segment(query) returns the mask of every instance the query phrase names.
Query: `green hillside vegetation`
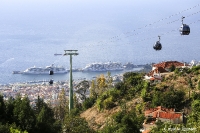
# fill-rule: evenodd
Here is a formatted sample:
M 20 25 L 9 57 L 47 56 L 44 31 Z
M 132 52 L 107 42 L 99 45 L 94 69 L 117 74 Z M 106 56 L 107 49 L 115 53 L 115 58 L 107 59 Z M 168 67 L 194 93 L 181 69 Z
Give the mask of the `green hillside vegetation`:
M 190 128 L 194 128 L 196 132 L 200 131 L 198 124 L 199 124 L 199 113 L 197 111 L 200 107 L 200 92 L 199 94 L 200 86 L 200 79 L 199 75 L 200 71 L 200 66 L 196 66 L 191 69 L 189 68 L 174 68 L 170 70 L 174 72 L 171 72 L 165 75 L 161 83 L 149 82 L 145 81 L 143 77 L 145 75 L 142 73 L 136 73 L 130 72 L 124 74 L 123 81 L 116 84 L 112 87 L 108 89 L 101 94 L 96 97 L 96 101 L 92 107 L 81 114 L 89 123 L 89 125 L 99 132 L 139 132 L 139 129 L 142 128 L 142 124 L 144 119 L 144 112 L 145 108 L 153 108 L 158 106 L 162 106 L 166 108 L 174 108 L 178 111 L 184 112 L 186 119 L 183 124 L 175 125 L 168 123 L 159 123 L 157 128 L 151 131 L 154 132 L 163 132 L 164 127 L 180 127 L 189 129 Z M 142 102 L 138 100 L 142 98 Z M 89 98 L 94 99 L 93 96 Z M 128 121 L 129 125 L 125 123 Z M 100 89 L 97 86 L 96 89 Z M 92 86 L 95 87 L 95 85 Z
M 80 133 L 84 132 L 89 133 L 139 133 L 145 119 L 144 114 L 145 108 L 151 108 L 159 106 L 162 106 L 166 108 L 174 108 L 178 111 L 183 111 L 186 117 L 183 124 L 157 123 L 157 127 L 152 130 L 153 133 L 163 132 L 164 129 L 176 127 L 177 128 L 194 128 L 196 132 L 200 132 L 200 88 L 200 79 L 199 75 L 200 71 L 200 66 L 196 66 L 191 69 L 187 68 L 173 68 L 170 73 L 165 75 L 160 83 L 154 82 L 149 82 L 144 80 L 144 73 L 127 72 L 123 76 L 123 81 L 117 83 L 113 85 L 113 83 L 110 72 L 106 75 L 101 75 L 91 82 L 87 81 L 83 81 L 77 85 L 78 88 L 77 93 L 81 95 L 81 99 L 85 101 L 82 103 L 78 103 L 78 97 L 74 94 L 74 108 L 69 114 L 68 103 L 64 89 L 59 93 L 58 104 L 54 107 L 46 103 L 39 96 L 36 102 L 35 106 L 30 106 L 30 102 L 27 96 L 22 98 L 19 94 L 14 100 L 12 97 L 6 101 L 0 95 L 0 132 L 7 133 L 19 132 L 30 133 L 62 133 L 60 132 L 69 133 Z M 90 95 L 88 98 L 85 93 L 90 87 Z M 164 132 L 172 132 L 167 130 Z

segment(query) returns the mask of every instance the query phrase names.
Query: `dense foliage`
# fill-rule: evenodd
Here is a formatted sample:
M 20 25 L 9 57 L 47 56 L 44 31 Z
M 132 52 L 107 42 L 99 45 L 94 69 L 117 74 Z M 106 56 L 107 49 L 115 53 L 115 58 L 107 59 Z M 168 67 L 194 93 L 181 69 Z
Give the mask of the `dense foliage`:
M 112 88 L 98 96 L 96 103 L 97 106 L 99 110 L 106 109 L 110 109 L 118 105 L 120 105 L 120 101 L 124 99 L 126 100 L 130 100 L 134 98 L 137 94 L 139 94 L 141 89 L 142 89 L 145 82 L 143 80 L 143 74 L 139 73 L 127 72 L 129 73 L 125 73 L 123 77 L 123 81 L 116 84 L 115 84 L 114 88 Z
M 171 86 L 171 90 L 170 87 L 166 87 L 168 91 L 165 90 L 163 94 L 161 94 L 166 101 L 161 101 L 163 102 L 159 104 L 164 104 L 168 105 L 172 105 L 176 108 L 183 109 L 184 113 L 184 120 L 182 124 L 162 123 L 158 124 L 157 127 L 152 130 L 151 133 L 160 133 L 164 132 L 169 133 L 173 132 L 176 133 L 186 133 L 184 132 L 191 133 L 196 133 L 200 132 L 200 112 L 199 114 L 200 106 L 200 90 L 199 92 L 200 84 L 199 76 L 200 70 L 200 66 L 195 66 L 191 68 L 176 68 L 173 75 L 171 75 L 170 79 L 168 76 L 168 79 L 164 81 L 167 82 L 169 79 L 169 81 L 173 81 L 175 79 L 180 82 L 181 81 L 185 85 L 186 89 L 185 90 L 182 84 L 182 88 L 175 88 L 174 85 L 178 85 L 178 83 L 175 84 Z M 170 100 L 166 99 L 169 98 Z
M 144 119 L 143 115 L 141 115 L 137 116 L 135 112 L 135 110 L 127 111 L 128 110 L 123 110 L 113 115 L 112 120 L 111 122 L 106 125 L 103 129 L 103 130 L 100 131 L 100 133 L 114 133 L 112 132 L 121 133 L 140 133 L 140 129 L 142 126 L 142 124 L 141 124 L 144 120 Z
M 3 96 L 0 96 L 0 100 L 1 104 L 0 105 L 1 117 L 0 121 L 1 125 L 0 128 L 0 132 L 4 132 L 4 133 L 8 132 L 12 132 L 23 131 L 31 133 L 36 133 L 34 132 L 41 133 L 47 132 L 50 133 L 56 133 L 61 130 L 61 126 L 60 125 L 56 125 L 56 120 L 54 119 L 54 115 L 53 111 L 43 100 L 38 97 L 37 102 L 36 100 L 36 105 L 34 108 L 30 106 L 30 102 L 27 96 L 23 98 L 19 95 L 15 99 L 11 98 L 7 101 L 3 101 Z

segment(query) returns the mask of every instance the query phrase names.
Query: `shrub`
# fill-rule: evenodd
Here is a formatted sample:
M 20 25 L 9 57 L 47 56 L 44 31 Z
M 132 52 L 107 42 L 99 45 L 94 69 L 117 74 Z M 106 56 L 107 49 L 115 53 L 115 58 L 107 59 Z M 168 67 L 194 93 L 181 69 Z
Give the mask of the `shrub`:
M 87 99 L 83 102 L 83 106 L 84 110 L 85 110 L 92 107 L 93 106 L 95 102 L 95 98 L 85 98 Z
M 108 109 L 112 108 L 116 105 L 115 104 L 113 100 L 113 97 L 111 95 L 110 97 L 104 100 L 103 104 L 103 108 Z
M 200 70 L 200 65 L 196 66 L 193 66 L 191 69 L 192 72 L 196 72 Z
M 173 72 L 176 68 L 174 64 L 169 68 L 170 72 Z
M 120 90 L 115 89 L 111 89 L 110 91 L 109 89 L 109 95 L 113 97 L 113 100 L 116 101 L 120 98 Z

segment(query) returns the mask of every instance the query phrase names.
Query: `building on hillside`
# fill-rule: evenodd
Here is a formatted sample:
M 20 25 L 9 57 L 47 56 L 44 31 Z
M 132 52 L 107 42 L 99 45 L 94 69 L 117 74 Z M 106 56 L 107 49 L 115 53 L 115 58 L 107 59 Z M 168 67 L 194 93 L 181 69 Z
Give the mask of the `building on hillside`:
M 162 73 L 167 72 L 169 71 L 167 71 L 161 67 L 155 67 L 155 68 L 150 71 L 150 72 L 145 75 L 145 79 L 147 80 L 161 82 L 162 78 L 161 72 Z
M 175 68 L 179 68 L 182 67 L 180 68 L 187 66 L 189 65 L 187 65 L 184 63 L 183 63 L 176 61 L 166 61 L 164 62 L 163 62 L 156 64 L 153 65 L 152 70 L 156 68 L 159 68 L 160 67 L 166 70 L 166 71 L 170 71 L 169 70 L 174 64 Z
M 172 109 L 165 108 L 161 106 L 157 106 L 159 107 L 146 109 L 144 113 L 146 118 L 144 121 L 143 126 L 143 133 L 146 132 L 150 131 L 153 127 L 156 127 L 156 122 L 160 121 L 163 122 L 167 122 L 175 124 L 178 124 L 183 123 L 183 112 L 175 112 L 175 109 L 171 108 Z
M 157 64 L 153 64 L 152 66 L 152 70 L 148 73 L 145 75 L 145 80 L 153 81 L 154 83 L 154 81 L 161 82 L 162 78 L 162 74 L 165 73 L 167 73 L 171 71 L 169 70 L 172 66 L 173 64 L 175 68 L 177 68 L 182 67 L 182 68 L 187 66 L 189 65 L 187 65 L 184 63 L 183 63 L 176 61 L 165 61 L 167 62 L 162 62 Z
M 200 66 L 200 61 L 192 60 L 189 64 L 191 67 L 196 66 Z

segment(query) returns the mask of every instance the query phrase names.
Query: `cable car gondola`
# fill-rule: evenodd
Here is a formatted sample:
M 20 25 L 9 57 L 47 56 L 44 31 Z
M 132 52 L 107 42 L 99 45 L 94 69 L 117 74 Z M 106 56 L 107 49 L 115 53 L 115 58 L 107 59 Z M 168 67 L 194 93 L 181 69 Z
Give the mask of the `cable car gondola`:
M 52 78 L 49 82 L 50 86 L 51 85 L 53 84 L 53 80 Z
M 49 75 L 53 75 L 54 74 L 53 70 L 50 70 L 49 73 Z M 49 82 L 50 86 L 51 85 L 53 84 L 53 80 L 52 78 Z
M 159 41 L 156 41 L 155 45 L 153 47 L 156 51 L 159 50 L 163 49 L 162 48 L 162 46 L 160 42 L 160 36 L 157 37 L 159 37 Z
M 53 70 L 50 70 L 49 73 L 49 75 L 53 75 L 54 74 Z
M 190 33 L 190 29 L 189 25 L 183 24 L 183 19 L 186 17 L 182 17 L 182 24 L 179 30 L 181 35 L 189 35 Z

